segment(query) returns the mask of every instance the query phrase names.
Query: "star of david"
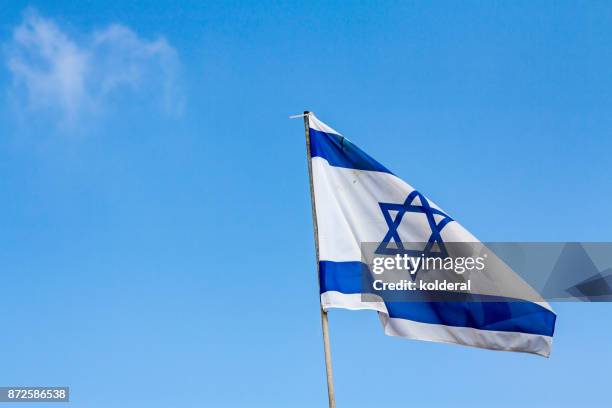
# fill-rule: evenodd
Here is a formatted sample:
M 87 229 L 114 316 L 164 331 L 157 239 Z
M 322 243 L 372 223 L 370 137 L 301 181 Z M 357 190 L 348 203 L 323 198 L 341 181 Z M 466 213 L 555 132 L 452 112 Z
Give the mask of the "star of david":
M 419 191 L 414 190 L 407 197 L 403 204 L 387 203 L 379 203 L 382 212 L 389 229 L 384 238 L 374 253 L 386 255 L 406 254 L 410 256 L 440 257 L 444 258 L 448 256 L 446 248 L 441 236 L 442 229 L 449 223 L 453 221 L 452 218 L 440 210 L 432 207 L 426 198 Z M 401 238 L 398 232 L 398 228 L 404 216 L 407 212 L 425 214 L 431 231 L 431 234 L 423 250 L 409 249 L 405 248 Z M 397 212 L 394 218 L 392 212 Z M 395 245 L 391 245 L 391 241 L 394 241 Z

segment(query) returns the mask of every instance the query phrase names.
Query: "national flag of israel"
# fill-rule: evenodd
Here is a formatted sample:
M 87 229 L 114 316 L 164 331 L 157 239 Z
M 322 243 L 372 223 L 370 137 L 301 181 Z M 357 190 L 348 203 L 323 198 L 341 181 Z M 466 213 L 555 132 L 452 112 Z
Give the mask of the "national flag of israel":
M 433 301 L 413 302 L 365 301 L 362 297 L 362 268 L 367 266 L 362 261 L 361 244 L 365 242 L 383 242 L 392 238 L 407 242 L 427 242 L 433 237 L 440 242 L 479 242 L 473 235 L 429 199 L 364 152 L 339 133 L 316 118 L 313 114 L 308 114 L 312 176 L 318 233 L 320 294 L 323 310 L 333 308 L 377 310 L 386 334 L 413 339 L 458 344 L 489 349 L 532 353 L 546 356 L 550 354 L 556 316 L 549 305 L 545 302 L 509 268 L 490 278 L 479 290 L 479 296 L 496 295 L 496 301 Z M 405 208 L 422 213 L 422 217 L 402 217 L 397 214 Z M 494 290 L 499 287 L 522 288 L 499 297 L 500 293 Z M 530 296 L 522 297 L 522 293 L 530 292 Z

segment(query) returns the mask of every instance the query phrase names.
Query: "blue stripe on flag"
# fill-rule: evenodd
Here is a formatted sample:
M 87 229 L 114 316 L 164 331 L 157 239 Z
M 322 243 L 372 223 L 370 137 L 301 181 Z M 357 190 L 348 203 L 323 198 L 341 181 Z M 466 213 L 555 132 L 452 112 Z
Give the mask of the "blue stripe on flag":
M 439 301 L 433 302 L 385 302 L 390 317 L 411 320 L 425 323 L 499 331 L 518 332 L 549 336 L 553 336 L 556 315 L 547 309 L 535 303 L 516 299 L 508 299 L 508 301 L 492 301 L 448 302 Z M 320 261 L 319 265 L 321 294 L 327 291 L 335 291 L 347 294 L 362 293 L 362 269 L 368 266 L 360 262 L 342 262 Z M 480 297 L 487 298 L 486 294 Z
M 319 261 L 319 273 L 320 289 L 321 293 L 328 291 L 336 291 L 347 294 L 362 293 L 362 268 L 367 268 L 367 265 L 361 262 L 343 262 Z
M 331 166 L 361 170 L 377 171 L 392 174 L 392 172 L 360 149 L 344 137 L 336 134 L 323 132 L 310 128 L 310 141 L 311 157 L 320 157 L 328 161 Z

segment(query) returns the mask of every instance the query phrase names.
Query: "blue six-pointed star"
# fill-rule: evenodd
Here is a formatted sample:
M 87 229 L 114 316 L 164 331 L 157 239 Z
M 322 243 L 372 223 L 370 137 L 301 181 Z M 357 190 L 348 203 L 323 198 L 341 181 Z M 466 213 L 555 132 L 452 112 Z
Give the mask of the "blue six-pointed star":
M 407 197 L 403 204 L 387 203 L 379 203 L 382 212 L 389 229 L 387 233 L 376 250 L 376 254 L 387 255 L 406 254 L 410 256 L 440 257 L 444 258 L 448 256 L 446 248 L 440 234 L 443 228 L 454 219 L 443 212 L 431 206 L 426 198 L 419 191 L 413 190 Z M 425 246 L 422 250 L 405 248 L 401 238 L 398 233 L 398 229 L 404 216 L 407 212 L 418 213 L 423 213 L 426 217 L 431 230 L 431 234 Z M 394 219 L 391 212 L 397 212 Z M 392 239 L 396 245 L 391 245 Z M 439 250 L 434 250 L 436 246 Z

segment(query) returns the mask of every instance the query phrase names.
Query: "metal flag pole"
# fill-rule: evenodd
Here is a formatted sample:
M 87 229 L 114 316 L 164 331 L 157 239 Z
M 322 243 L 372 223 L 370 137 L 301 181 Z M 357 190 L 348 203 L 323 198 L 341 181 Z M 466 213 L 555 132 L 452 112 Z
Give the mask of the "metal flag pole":
M 312 216 L 314 229 L 314 237 L 316 254 L 317 276 L 317 282 L 319 275 L 319 255 L 318 232 L 318 228 L 314 192 L 310 146 L 309 117 L 312 114 L 308 111 L 304 111 L 303 117 L 305 130 L 307 157 L 309 178 Z M 328 394 L 329 408 L 335 408 L 333 377 L 329 336 L 329 328 L 327 312 L 323 309 L 319 297 L 320 312 L 322 325 L 325 359 Z

